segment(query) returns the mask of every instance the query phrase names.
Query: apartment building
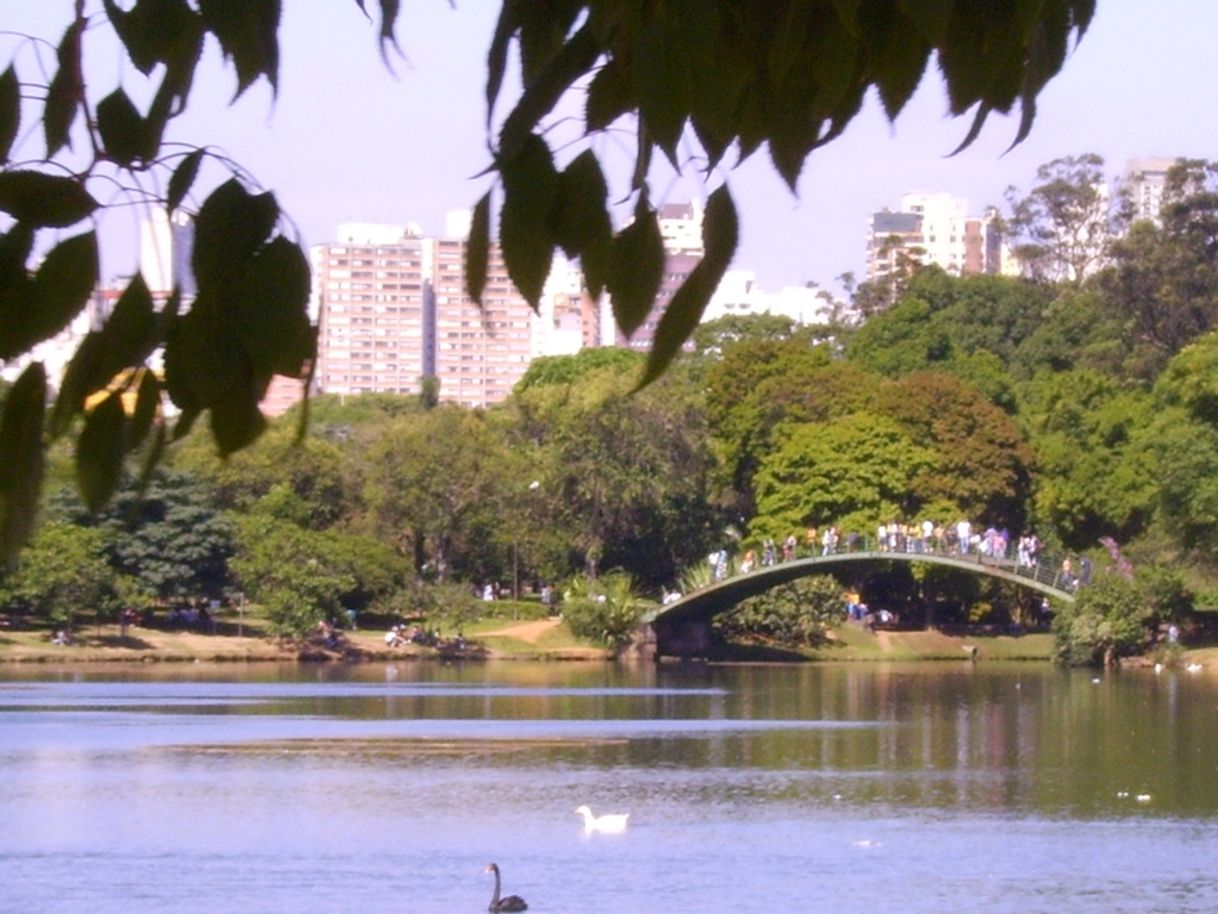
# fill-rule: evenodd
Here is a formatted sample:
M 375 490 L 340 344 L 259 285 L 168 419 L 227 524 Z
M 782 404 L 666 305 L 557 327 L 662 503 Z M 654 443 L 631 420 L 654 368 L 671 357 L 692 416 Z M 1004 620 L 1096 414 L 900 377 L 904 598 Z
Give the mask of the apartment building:
M 439 379 L 441 400 L 479 408 L 505 399 L 534 356 L 533 310 L 511 283 L 498 246 L 492 246 L 481 307 L 467 297 L 464 272 L 466 240 L 457 223 L 450 223 L 445 237 L 424 237 L 418 227 L 357 224 L 340 225 L 338 240 L 313 249 L 314 289 L 318 318 L 317 388 L 323 393 L 352 394 L 379 392 L 418 395 L 425 375 Z
M 997 213 L 991 208 L 982 216 L 969 216 L 967 200 L 944 193 L 917 192 L 904 195 L 896 211 L 886 209 L 873 215 L 869 223 L 867 241 L 867 280 L 881 280 L 907 269 L 911 264 L 936 265 L 955 275 L 1002 272 L 1002 245 L 996 222 Z
M 413 229 L 403 226 L 348 224 L 339 227 L 338 240 L 312 249 L 314 274 L 313 291 L 318 324 L 318 361 L 314 377 L 320 391 L 341 394 L 380 393 L 419 394 L 422 376 L 434 372 L 425 358 L 431 348 L 425 345 L 426 318 L 425 283 L 430 278 L 425 272 L 426 243 Z

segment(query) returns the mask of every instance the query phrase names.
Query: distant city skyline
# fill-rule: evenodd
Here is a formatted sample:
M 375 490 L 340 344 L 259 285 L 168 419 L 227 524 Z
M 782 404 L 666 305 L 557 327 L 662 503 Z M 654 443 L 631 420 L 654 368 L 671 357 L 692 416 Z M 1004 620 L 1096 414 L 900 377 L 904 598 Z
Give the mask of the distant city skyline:
M 1015 118 L 991 117 L 976 144 L 953 158 L 948 156 L 968 130 L 969 118 L 948 119 L 939 74 L 931 68 L 904 114 L 890 127 L 872 98 L 842 138 L 811 155 L 795 197 L 774 172 L 763 149 L 727 177 L 742 214 L 742 241 L 733 268 L 753 271 L 766 289 L 812 281 L 834 289 L 840 273 L 865 276 L 868 219 L 910 192 L 945 192 L 966 200 L 971 214 L 1002 203 L 1007 185 L 1029 189 L 1038 166 L 1057 158 L 1091 152 L 1104 156 L 1109 177 L 1122 173 L 1129 159 L 1152 156 L 1218 158 L 1209 114 L 1218 109 L 1218 86 L 1207 76 L 1208 36 L 1218 32 L 1218 5 L 1200 0 L 1165 0 L 1152 6 L 1132 0 L 1100 0 L 1095 20 L 1059 76 L 1042 92 L 1032 133 L 1023 144 L 1005 153 L 1017 130 Z M 275 192 L 306 245 L 323 244 L 344 221 L 419 223 L 427 234 L 442 232 L 446 212 L 471 206 L 488 184 L 474 177 L 487 163 L 483 85 L 486 52 L 499 4 L 412 1 L 404 4 L 399 34 L 406 61 L 389 58 L 397 74 L 388 71 L 377 53 L 376 26 L 361 16 L 355 3 L 286 4 L 282 29 L 280 93 L 273 103 L 267 85 L 259 84 L 231 109 L 227 105 L 235 84 L 231 72 L 219 74 L 215 48 L 186 114 L 171 134 L 176 141 L 214 144 Z M 104 278 L 131 272 L 136 261 L 139 223 L 119 210 L 105 216 Z M 71 4 L 18 4 L 6 11 L 6 27 L 57 41 Z M 99 92 L 110 91 L 118 74 L 129 91 L 142 79 L 132 70 L 121 71 L 103 47 L 87 76 Z M 698 199 L 701 185 L 691 176 L 658 188 L 661 203 Z M 598 140 L 597 150 L 613 162 L 613 138 Z

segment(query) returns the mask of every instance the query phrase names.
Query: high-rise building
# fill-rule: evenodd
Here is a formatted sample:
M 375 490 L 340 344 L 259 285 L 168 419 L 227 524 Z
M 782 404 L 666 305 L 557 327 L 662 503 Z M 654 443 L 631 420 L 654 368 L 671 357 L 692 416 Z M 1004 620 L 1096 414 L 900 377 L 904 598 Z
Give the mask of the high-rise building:
M 1168 170 L 1180 160 L 1175 158 L 1150 157 L 1130 160 L 1127 164 L 1123 184 L 1131 207 L 1134 221 L 1149 220 L 1158 223 Z
M 416 227 L 353 224 L 340 227 L 337 241 L 314 248 L 314 285 L 319 325 L 317 383 L 320 392 L 347 394 L 374 392 L 419 394 L 425 375 L 437 378 L 441 400 L 479 408 L 505 399 L 533 356 L 533 311 L 511 283 L 498 246 L 491 246 L 481 308 L 467 296 L 464 271 L 466 246 L 465 237 L 424 238 Z M 458 224 L 450 219 L 450 231 Z
M 480 306 L 467 296 L 464 270 L 466 243 L 465 238 L 442 238 L 427 241 L 431 249 L 429 279 L 434 295 L 434 374 L 440 382 L 440 399 L 472 407 L 483 407 L 506 399 L 512 388 L 525 372 L 532 357 L 532 330 L 534 315 L 530 305 L 511 283 L 498 245 L 490 245 L 486 282 Z
M 425 284 L 431 279 L 425 271 L 426 242 L 402 226 L 340 225 L 337 241 L 314 248 L 314 294 L 318 318 L 318 362 L 315 380 L 320 391 L 344 394 L 375 392 L 417 394 L 429 366 L 424 364 L 426 315 Z

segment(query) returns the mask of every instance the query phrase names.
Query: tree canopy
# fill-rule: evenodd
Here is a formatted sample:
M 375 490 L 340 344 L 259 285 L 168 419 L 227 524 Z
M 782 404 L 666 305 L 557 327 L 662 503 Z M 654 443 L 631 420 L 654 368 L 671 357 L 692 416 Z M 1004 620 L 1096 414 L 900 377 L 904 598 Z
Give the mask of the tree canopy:
M 656 161 L 704 174 L 710 191 L 704 226 L 705 256 L 667 306 L 643 378 L 654 381 L 690 335 L 735 251 L 741 227 L 722 169 L 766 148 L 777 173 L 793 188 L 809 154 L 842 134 L 873 88 L 891 119 L 904 108 L 933 58 L 941 71 L 953 115 L 973 113 L 961 147 L 973 141 L 991 112 L 1022 111 L 1014 143 L 1028 135 L 1041 91 L 1092 19 L 1096 0 L 1015 0 L 1001 5 L 726 1 L 641 5 L 620 0 L 559 0 L 545 4 L 504 1 L 488 54 L 486 87 L 493 187 L 475 205 L 466 276 L 472 298 L 481 298 L 494 223 L 511 279 L 536 306 L 556 249 L 579 259 L 591 294 L 608 290 L 618 325 L 629 335 L 649 312 L 660 283 L 663 252 L 650 183 Z M 100 279 L 98 221 L 106 208 L 136 199 L 194 216 L 193 297 L 180 288 L 165 302 L 155 302 L 143 277 L 133 277 L 106 322 L 86 338 L 68 369 L 53 408 L 47 406 L 48 380 L 43 365 L 32 362 L 7 395 L 0 427 L 8 457 L 0 477 L 0 548 L 11 558 L 32 530 L 48 438 L 75 435 L 78 485 L 90 506 L 102 505 L 120 483 L 123 460 L 142 448 L 152 464 L 169 439 L 180 437 L 205 413 L 218 449 L 227 454 L 252 442 L 266 426 L 258 405 L 273 375 L 308 378 L 316 347 L 306 310 L 310 279 L 307 259 L 275 197 L 205 145 L 170 143 L 172 123 L 189 108 L 204 47 L 214 41 L 235 74 L 237 99 L 261 79 L 277 92 L 281 0 L 132 0 L 72 1 L 69 22 L 48 63 L 31 38 L 0 75 L 0 211 L 8 216 L 0 244 L 0 359 L 19 357 L 64 328 L 83 308 Z M 625 129 L 635 137 L 635 166 L 627 187 L 634 218 L 616 230 L 608 207 L 610 179 L 595 153 L 595 136 Z M 88 85 L 86 58 L 107 34 L 126 57 L 112 85 Z M 582 143 L 567 144 L 551 133 L 560 101 L 577 94 L 583 98 Z M 382 52 L 395 47 L 400 0 L 378 0 Z M 509 72 L 520 72 L 522 89 L 505 115 L 496 112 Z M 205 158 L 230 175 L 209 189 L 200 178 Z M 157 350 L 164 352 L 164 375 L 142 370 Z

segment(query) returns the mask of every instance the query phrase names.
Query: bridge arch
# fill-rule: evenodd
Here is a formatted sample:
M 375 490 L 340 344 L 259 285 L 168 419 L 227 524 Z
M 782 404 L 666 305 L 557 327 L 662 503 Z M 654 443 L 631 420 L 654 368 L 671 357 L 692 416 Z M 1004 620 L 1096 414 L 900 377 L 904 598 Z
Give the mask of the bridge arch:
M 1063 602 L 1074 602 L 1076 592 L 1062 580 L 1061 565 L 1054 557 L 1044 556 L 1033 566 L 1021 566 L 1009 560 L 989 558 L 975 554 L 962 555 L 930 552 L 880 551 L 864 550 L 831 554 L 791 560 L 732 576 L 686 595 L 645 615 L 643 621 L 654 631 L 657 655 L 697 655 L 710 646 L 710 619 L 745 599 L 790 581 L 854 564 L 904 563 L 924 562 L 1005 580 Z

